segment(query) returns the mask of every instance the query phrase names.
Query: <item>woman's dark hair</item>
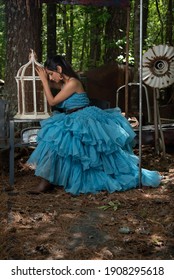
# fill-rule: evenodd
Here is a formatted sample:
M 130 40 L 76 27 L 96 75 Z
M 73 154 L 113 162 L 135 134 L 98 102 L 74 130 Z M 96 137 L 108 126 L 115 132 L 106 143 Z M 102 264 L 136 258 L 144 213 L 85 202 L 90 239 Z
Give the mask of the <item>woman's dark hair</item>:
M 72 68 L 72 66 L 67 62 L 63 56 L 59 55 L 55 55 L 55 56 L 48 57 L 44 64 L 44 67 L 51 71 L 57 71 L 57 66 L 61 66 L 62 68 L 62 73 L 70 77 L 73 77 L 79 80 L 79 77 Z

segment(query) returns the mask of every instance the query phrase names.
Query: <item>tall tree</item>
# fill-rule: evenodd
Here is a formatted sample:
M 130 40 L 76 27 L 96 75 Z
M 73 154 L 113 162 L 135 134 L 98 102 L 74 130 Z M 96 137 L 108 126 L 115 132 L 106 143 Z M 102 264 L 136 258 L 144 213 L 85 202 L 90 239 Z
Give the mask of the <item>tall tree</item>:
M 4 78 L 4 70 L 5 54 L 6 44 L 5 31 L 4 33 L 5 27 L 4 20 L 5 16 L 4 9 L 4 1 L 0 0 L 0 79 Z
M 113 61 L 121 54 L 125 57 L 125 45 L 126 29 L 127 21 L 126 10 L 121 9 L 113 7 L 109 7 L 108 9 L 109 15 L 110 15 L 106 24 L 105 37 L 106 48 L 105 53 L 105 60 L 104 58 L 105 63 L 107 63 Z
M 161 42 L 162 44 L 165 43 L 164 40 L 164 24 L 162 16 L 160 10 L 159 5 L 159 1 L 157 0 L 155 0 L 156 4 L 156 8 L 160 23 L 161 28 L 160 32 L 161 38 Z
M 84 61 L 85 57 L 84 57 L 86 45 L 87 43 L 87 34 L 88 24 L 88 20 L 89 16 L 88 13 L 84 13 L 84 29 L 82 41 L 82 49 L 80 58 L 80 62 L 79 69 L 80 71 L 83 70 Z
M 174 13 L 174 1 L 172 0 L 168 0 L 168 6 L 166 16 L 166 43 L 172 45 L 174 45 L 173 31 L 173 27 Z
M 72 64 L 72 56 L 73 42 L 74 26 L 74 9 L 72 5 L 70 7 L 69 25 L 69 34 L 68 39 L 69 37 L 68 43 L 69 41 L 67 53 L 68 54 L 67 59 L 69 59 L 69 60 Z
M 56 12 L 57 4 L 53 3 L 49 4 L 48 2 L 47 7 L 47 56 L 55 55 L 56 53 L 57 48 L 56 37 Z
M 102 28 L 101 23 L 99 19 L 99 16 L 102 11 L 102 8 L 98 8 L 94 7 L 91 9 L 90 20 L 90 44 L 89 61 L 89 65 L 92 69 L 93 68 L 97 66 L 97 62 L 100 60 L 101 48 L 101 40 Z
M 147 31 L 147 22 L 148 18 L 149 4 L 149 0 L 144 0 L 143 5 L 143 9 L 144 7 L 143 12 L 143 39 L 142 37 L 143 41 L 142 44 L 145 49 L 146 49 L 146 45 Z
M 73 28 L 74 24 L 73 19 L 73 7 L 71 4 L 69 8 L 67 5 L 63 5 L 65 6 L 62 6 L 63 14 L 63 23 L 65 38 L 64 36 L 65 42 L 65 47 L 66 57 L 69 62 L 72 63 L 72 54 L 73 36 Z
M 12 111 L 16 110 L 17 100 L 17 94 L 15 77 L 19 68 L 28 61 L 28 57 L 30 49 L 34 49 L 37 54 L 39 60 L 41 60 L 41 8 L 37 1 L 33 0 L 28 1 L 16 0 L 6 0 L 5 3 L 6 25 L 7 35 L 6 63 L 5 72 L 5 93 L 8 100 L 13 101 L 9 104 L 14 107 Z
M 133 34 L 134 32 L 133 40 L 134 58 L 134 81 L 137 82 L 139 81 L 139 70 L 138 72 L 139 66 L 139 59 L 140 51 L 139 53 L 140 47 L 140 0 L 135 0 L 134 5 L 134 27 Z M 143 11 L 143 21 L 142 23 L 143 27 L 142 42 L 143 40 L 142 44 L 144 47 L 146 43 L 145 40 L 147 33 L 147 24 L 148 10 L 149 0 L 144 0 Z
M 139 64 L 139 55 L 140 41 L 139 43 L 140 37 L 140 4 L 140 0 L 135 0 L 134 7 L 134 42 L 133 46 L 134 52 L 134 81 L 137 82 L 138 82 L 139 78 L 139 72 L 138 74 Z

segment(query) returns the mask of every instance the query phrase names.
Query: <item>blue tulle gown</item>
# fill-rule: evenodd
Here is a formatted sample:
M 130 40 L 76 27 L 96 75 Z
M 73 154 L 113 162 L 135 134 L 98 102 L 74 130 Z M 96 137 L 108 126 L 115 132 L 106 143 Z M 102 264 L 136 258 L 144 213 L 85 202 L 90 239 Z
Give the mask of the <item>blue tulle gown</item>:
M 59 111 L 54 112 L 52 116 L 45 120 L 41 121 L 41 128 L 38 135 L 38 144 L 28 161 L 29 165 L 34 166 L 36 175 L 46 179 L 56 186 L 63 186 L 65 191 L 76 195 L 82 193 L 96 193 L 104 190 L 109 192 L 124 191 L 135 188 L 139 185 L 139 176 L 138 157 L 133 153 L 132 148 L 134 141 L 135 134 L 126 118 L 121 113 L 119 108 L 103 110 L 94 106 L 89 106 L 89 100 L 86 93 L 75 93 L 69 98 L 60 104 L 57 109 L 61 109 L 66 112 L 60 113 Z M 142 169 L 141 175 L 142 181 L 142 185 L 147 186 L 157 187 L 160 183 L 161 178 L 158 172 Z M 68 113 L 70 109 L 78 108 L 85 107 L 72 113 Z

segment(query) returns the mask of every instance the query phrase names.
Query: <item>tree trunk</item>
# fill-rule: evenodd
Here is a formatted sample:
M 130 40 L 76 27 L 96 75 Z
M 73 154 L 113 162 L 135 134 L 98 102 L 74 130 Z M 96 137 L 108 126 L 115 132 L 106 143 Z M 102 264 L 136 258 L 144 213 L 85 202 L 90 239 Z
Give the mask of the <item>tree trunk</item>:
M 101 27 L 101 23 L 95 20 L 94 21 L 94 17 L 96 20 L 99 14 L 100 14 L 101 8 L 95 8 L 97 7 L 93 8 L 93 12 L 90 15 L 91 19 L 90 28 L 90 50 L 89 57 L 90 55 L 89 62 L 89 66 L 90 68 L 94 68 L 97 67 L 97 63 L 100 59 L 101 49 L 101 33 L 102 35 Z
M 4 6 L 4 2 L 6 1 L 2 0 L 4 1 L 1 0 L 0 3 L 0 79 L 4 79 L 4 67 L 3 67 L 5 60 L 6 41 L 5 34 L 4 35 L 5 31 L 4 33 L 5 27 L 5 19 Z
M 140 4 L 140 0 L 135 0 L 134 9 L 134 82 L 138 82 L 139 80 L 139 71 L 138 73 L 139 65 L 139 59 L 140 51 L 139 53 L 140 43 L 140 10 L 139 6 Z
M 156 8 L 158 16 L 160 23 L 161 29 L 160 34 L 161 32 L 161 43 L 164 44 L 164 27 L 163 18 L 162 18 L 159 6 L 159 1 L 158 0 L 154 1 L 156 2 Z
M 56 10 L 57 4 L 49 4 L 48 2 L 47 7 L 47 56 L 51 56 L 56 54 L 57 49 L 56 38 Z
M 140 82 L 139 81 L 139 77 L 140 57 L 140 0 L 135 0 L 134 7 L 134 38 L 133 42 L 134 48 L 134 76 L 133 81 L 136 83 Z M 144 4 L 142 8 L 143 9 L 142 28 L 143 28 L 142 33 L 142 44 L 144 47 L 145 41 L 147 28 L 148 8 L 148 4 L 149 0 L 144 0 Z M 139 108 L 139 94 L 137 94 L 138 89 L 139 90 L 138 86 L 134 88 L 134 86 L 132 89 L 130 101 L 130 106 L 132 111 L 135 112 L 137 111 L 137 108 Z M 143 106 L 144 106 L 144 102 L 143 101 Z M 143 112 L 144 110 L 144 108 L 143 107 Z M 144 98 L 144 93 L 143 96 Z
M 41 60 L 41 8 L 35 0 L 27 1 L 20 1 L 6 0 L 5 3 L 6 16 L 7 44 L 6 55 L 5 78 L 5 95 L 7 100 L 11 101 L 10 103 L 11 111 L 10 109 L 11 114 L 15 114 L 17 110 L 17 88 L 15 78 L 16 74 L 20 67 L 28 62 L 28 57 L 31 48 L 37 53 L 38 60 Z
M 145 49 L 146 47 L 146 40 L 145 40 L 147 37 L 147 24 L 148 14 L 149 0 L 144 0 L 143 5 L 144 9 L 143 10 L 143 44 L 142 44 Z
M 84 59 L 85 50 L 87 41 L 87 37 L 86 33 L 87 35 L 88 21 L 88 13 L 85 13 L 84 16 L 84 30 L 82 44 L 82 48 L 80 62 L 80 69 L 78 70 L 82 71 L 83 67 Z
M 173 33 L 173 15 L 174 5 L 174 1 L 172 0 L 168 0 L 168 9 L 166 15 L 166 40 L 165 40 L 167 44 L 172 45 L 173 47 L 174 43 L 173 38 L 172 39 Z
M 139 65 L 140 47 L 140 0 L 135 0 L 134 7 L 134 38 L 133 42 L 134 48 L 134 82 L 138 82 L 139 80 Z M 148 6 L 149 0 L 144 0 L 143 11 L 143 39 L 142 37 L 143 43 L 143 47 L 145 43 L 145 42 L 147 27 L 148 10 Z
M 68 13 L 67 10 L 68 9 L 66 5 L 63 8 L 62 6 L 63 14 L 63 24 L 65 36 L 65 46 L 66 58 L 69 62 L 71 65 L 72 61 L 72 52 L 73 30 L 73 6 L 70 6 L 70 12 Z M 69 14 L 70 19 L 69 17 L 68 19 L 68 15 Z
M 109 7 L 108 10 L 110 17 L 106 24 L 105 35 L 106 46 L 105 55 L 104 61 L 105 63 L 114 62 L 116 58 L 120 55 L 126 56 L 126 52 L 124 42 L 122 46 L 122 51 L 117 45 L 118 40 L 123 40 L 123 39 L 126 35 L 127 17 L 126 10 L 113 7 Z
M 70 63 L 72 63 L 72 57 L 73 41 L 73 35 L 74 31 L 73 33 L 74 25 L 74 17 L 73 13 L 74 13 L 73 5 L 71 5 L 70 8 L 70 25 L 69 30 L 70 28 L 69 44 L 67 45 L 69 45 L 68 52 L 68 56 L 67 58 Z

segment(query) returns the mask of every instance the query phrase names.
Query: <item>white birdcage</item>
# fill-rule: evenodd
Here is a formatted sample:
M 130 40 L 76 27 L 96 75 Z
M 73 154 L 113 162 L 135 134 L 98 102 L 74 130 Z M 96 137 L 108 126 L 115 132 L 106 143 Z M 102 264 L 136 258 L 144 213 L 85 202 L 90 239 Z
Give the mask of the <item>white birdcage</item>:
M 32 49 L 29 55 L 29 62 L 24 65 L 20 67 L 15 78 L 17 83 L 17 87 L 18 107 L 18 111 L 14 118 L 21 119 L 44 119 L 50 116 L 50 108 L 48 105 L 45 95 L 44 95 L 42 83 L 36 71 L 36 67 L 39 66 L 39 67 L 43 67 L 43 65 L 42 65 L 36 61 L 36 56 L 33 50 Z

